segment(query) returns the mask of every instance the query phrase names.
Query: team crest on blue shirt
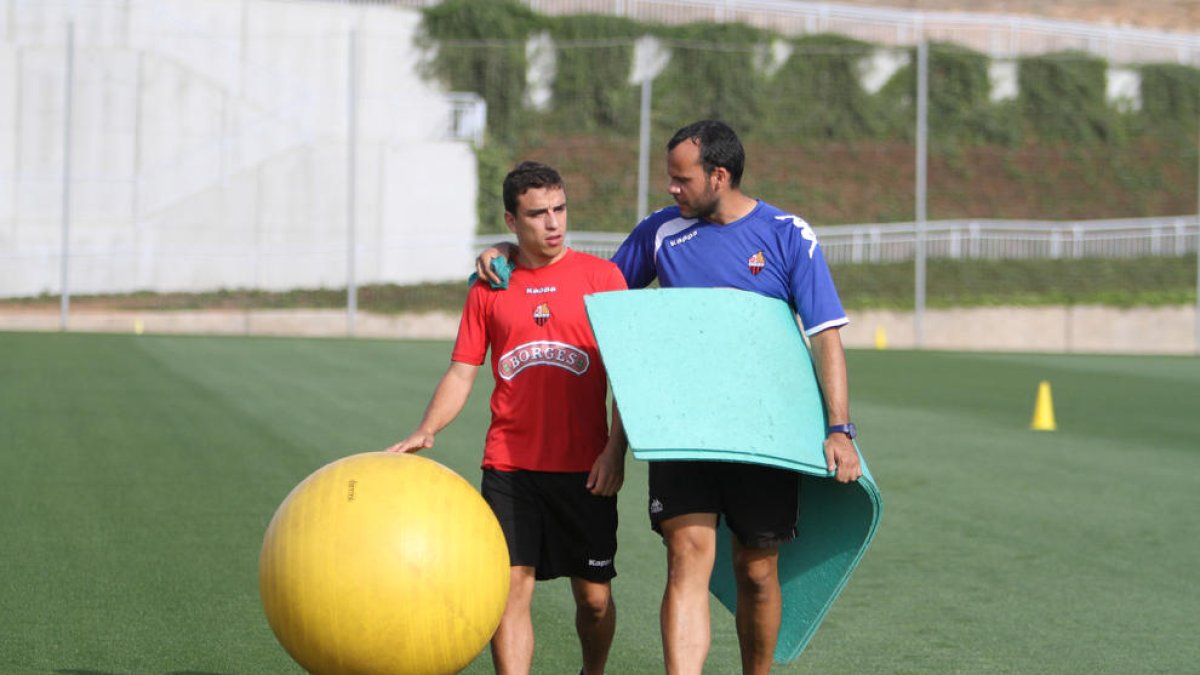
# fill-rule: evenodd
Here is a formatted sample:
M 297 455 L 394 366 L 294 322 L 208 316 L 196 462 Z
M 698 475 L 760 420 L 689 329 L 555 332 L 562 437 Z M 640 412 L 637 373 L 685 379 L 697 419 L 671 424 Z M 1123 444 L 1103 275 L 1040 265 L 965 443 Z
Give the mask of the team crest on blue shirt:
M 765 258 L 762 251 L 758 251 L 748 259 L 748 266 L 750 271 L 753 275 L 757 275 L 762 271 L 765 266 Z
M 541 303 L 534 309 L 533 318 L 538 326 L 543 326 L 548 322 L 551 317 L 551 312 L 548 303 Z

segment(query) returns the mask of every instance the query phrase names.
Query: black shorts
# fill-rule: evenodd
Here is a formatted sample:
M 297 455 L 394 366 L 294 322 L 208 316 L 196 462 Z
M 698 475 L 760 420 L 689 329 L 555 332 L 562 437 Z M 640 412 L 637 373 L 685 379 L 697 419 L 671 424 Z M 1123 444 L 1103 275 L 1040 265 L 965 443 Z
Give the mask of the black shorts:
M 495 513 L 507 540 L 511 565 L 535 567 L 535 579 L 544 580 L 567 576 L 603 583 L 616 576 L 614 561 L 617 547 L 616 531 L 618 521 L 616 496 L 593 496 L 586 487 L 587 473 L 559 473 L 484 469 L 480 492 Z
M 771 548 L 795 538 L 798 513 L 800 474 L 780 468 L 744 463 L 716 461 L 651 461 L 649 468 L 649 509 L 652 528 L 661 535 L 661 522 L 680 515 L 696 513 L 713 513 L 724 516 L 729 528 L 743 545 L 752 548 Z

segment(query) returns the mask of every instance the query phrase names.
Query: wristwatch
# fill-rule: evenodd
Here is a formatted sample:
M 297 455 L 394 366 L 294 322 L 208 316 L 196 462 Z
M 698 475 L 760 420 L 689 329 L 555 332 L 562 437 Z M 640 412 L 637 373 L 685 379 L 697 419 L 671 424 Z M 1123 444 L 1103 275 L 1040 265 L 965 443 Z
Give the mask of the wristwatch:
M 856 438 L 857 434 L 857 429 L 854 423 L 831 425 L 827 427 L 826 434 L 827 437 L 835 433 L 844 433 L 852 440 Z

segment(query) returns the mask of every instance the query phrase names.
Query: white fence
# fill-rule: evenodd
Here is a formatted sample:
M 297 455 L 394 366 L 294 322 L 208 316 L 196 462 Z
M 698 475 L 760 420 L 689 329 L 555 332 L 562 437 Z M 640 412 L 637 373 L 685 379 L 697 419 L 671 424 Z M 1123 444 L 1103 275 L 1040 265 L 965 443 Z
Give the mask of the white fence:
M 1182 256 L 1197 250 L 1197 228 L 1195 215 L 1185 217 L 1079 221 L 1074 222 L 1046 221 L 957 220 L 929 222 L 924 229 L 925 250 L 928 257 L 982 259 L 1047 258 L 1121 258 L 1151 256 Z M 867 263 L 909 260 L 915 257 L 918 231 L 916 223 L 889 223 L 818 228 L 818 234 L 827 259 L 832 263 Z
M 1043 258 L 1121 258 L 1155 256 L 1181 256 L 1196 253 L 1200 234 L 1195 215 L 1165 218 L 1075 221 L 952 220 L 929 222 L 924 229 L 926 256 L 936 258 L 995 259 Z M 918 235 L 917 224 L 909 222 L 818 227 L 816 231 L 826 258 L 831 264 L 896 262 L 915 259 Z M 611 257 L 627 233 L 573 232 L 567 240 L 573 248 L 606 258 Z M 476 251 L 499 241 L 509 241 L 511 236 L 489 235 L 476 238 Z

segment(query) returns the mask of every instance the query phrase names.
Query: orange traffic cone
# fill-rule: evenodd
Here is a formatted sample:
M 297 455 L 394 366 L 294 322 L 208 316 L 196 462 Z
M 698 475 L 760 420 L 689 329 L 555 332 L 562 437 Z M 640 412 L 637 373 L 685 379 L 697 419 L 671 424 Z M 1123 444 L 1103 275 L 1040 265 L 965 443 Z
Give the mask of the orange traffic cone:
M 1056 425 L 1050 385 L 1049 381 L 1041 381 L 1038 388 L 1035 408 L 1030 428 L 1039 431 L 1056 431 Z

